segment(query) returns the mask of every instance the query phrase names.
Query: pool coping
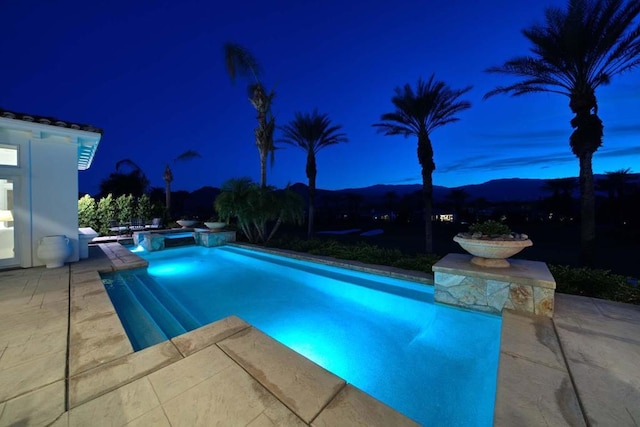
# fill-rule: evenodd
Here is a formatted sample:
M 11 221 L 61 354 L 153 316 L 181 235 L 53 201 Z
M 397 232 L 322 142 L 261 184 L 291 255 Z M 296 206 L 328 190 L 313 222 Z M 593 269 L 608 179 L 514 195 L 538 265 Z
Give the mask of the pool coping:
M 512 378 L 519 378 L 519 373 L 534 370 L 540 375 L 546 375 L 552 387 L 533 387 L 528 390 L 536 395 L 536 399 L 529 399 L 526 391 L 523 401 L 531 401 L 530 405 L 519 402 L 518 414 L 525 409 L 529 418 L 555 419 L 562 422 L 570 421 L 569 425 L 580 425 L 579 421 L 583 418 L 575 390 L 566 384 L 572 384 L 568 369 L 563 357 L 557 337 L 549 343 L 547 338 L 522 346 L 519 341 L 523 331 L 537 337 L 544 336 L 555 336 L 552 322 L 539 316 L 527 316 L 504 311 L 503 320 L 496 400 L 494 415 L 494 424 L 499 425 L 504 421 L 506 425 L 512 424 L 514 416 L 513 407 L 510 396 L 521 396 L 524 391 L 518 381 L 514 382 Z M 288 256 L 296 259 L 321 263 L 327 265 L 369 273 L 388 275 L 395 278 L 415 281 L 428 285 L 433 285 L 433 275 L 391 267 L 366 264 L 360 262 L 339 260 L 335 258 L 264 247 L 241 243 L 234 243 L 228 245 L 271 254 Z M 512 331 L 512 325 L 517 325 L 517 331 Z
M 237 351 L 234 358 L 228 345 L 234 341 L 254 348 L 259 341 L 265 353 L 290 350 L 276 342 L 272 345 L 269 338 L 248 326 L 240 325 L 241 320 L 227 318 L 181 336 L 134 354 L 98 273 L 145 267 L 146 262 L 116 242 L 90 247 L 90 258 L 66 267 L 69 279 L 69 318 L 68 373 L 60 380 L 32 388 L 30 393 L 17 395 L 0 403 L 0 425 L 10 419 L 11 409 L 20 403 L 24 413 L 29 407 L 29 399 L 33 398 L 33 412 L 51 411 L 47 424 L 60 425 L 77 425 L 84 415 L 99 412 L 107 419 L 118 411 L 125 413 L 126 398 L 134 390 L 155 390 L 151 394 L 157 405 L 134 417 L 139 425 L 148 419 L 161 420 L 169 426 L 167 407 L 157 398 L 161 393 L 153 388 L 163 372 L 187 365 L 205 351 L 232 360 L 253 388 L 265 387 L 259 378 L 264 372 Z M 538 316 L 528 316 L 504 311 L 503 316 L 494 425 L 548 424 L 553 425 L 586 425 L 583 404 L 575 389 L 582 379 L 572 377 L 568 368 L 565 344 L 558 338 L 565 333 L 562 323 Z M 325 418 L 316 415 L 312 425 L 322 425 L 321 420 L 339 420 L 364 421 L 368 425 L 396 425 L 411 422 L 385 405 L 347 385 L 328 389 L 340 388 L 330 401 L 322 400 L 324 405 L 316 403 L 314 411 L 320 408 Z M 386 268 L 270 249 L 264 251 L 338 266 L 385 274 Z M 304 424 L 308 424 L 308 415 L 299 414 L 286 405 L 288 397 L 281 395 L 267 391 L 277 402 L 284 403 L 285 412 Z M 54 407 L 41 408 L 41 395 L 56 396 L 63 385 L 65 398 Z M 567 296 L 558 299 L 559 307 L 565 307 L 562 321 L 570 321 L 576 301 Z M 429 275 L 397 269 L 389 269 L 398 277 L 412 280 L 429 281 Z M 178 341 L 194 340 L 199 351 L 191 353 Z M 317 366 L 295 352 L 293 359 Z M 219 332 L 203 333 L 200 329 L 213 329 Z M 252 249 L 263 249 L 248 245 L 236 245 Z M 204 338 L 208 346 L 196 343 Z M 117 397 L 115 406 L 107 404 Z
M 237 317 L 231 316 L 138 352 L 134 351 L 104 288 L 99 273 L 146 267 L 146 262 L 116 242 L 97 245 L 105 255 L 100 264 L 92 264 L 93 273 L 75 264 L 71 267 L 70 329 L 68 394 L 68 407 L 71 417 L 81 406 L 101 398 L 143 378 L 149 377 L 158 371 L 189 359 L 192 355 L 209 347 L 220 349 L 289 410 L 305 423 L 345 418 L 368 425 L 417 425 L 413 421 L 278 342 Z M 241 339 L 249 340 L 249 346 L 255 350 L 255 342 L 260 342 L 263 348 L 259 354 L 242 354 L 233 350 Z M 311 379 L 302 386 L 296 384 L 299 378 L 310 375 Z M 287 367 L 283 372 L 277 367 Z M 323 384 L 330 384 L 328 391 Z M 243 334 L 252 336 L 247 339 Z

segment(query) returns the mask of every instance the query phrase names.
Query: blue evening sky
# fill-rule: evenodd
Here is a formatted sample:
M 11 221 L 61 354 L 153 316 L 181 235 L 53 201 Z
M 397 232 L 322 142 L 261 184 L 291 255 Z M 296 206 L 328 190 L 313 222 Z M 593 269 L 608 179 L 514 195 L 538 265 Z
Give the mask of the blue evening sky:
M 291 120 L 295 111 L 311 111 L 316 108 L 341 125 L 351 142 L 323 150 L 318 157 L 318 188 L 332 189 L 421 182 L 415 139 L 379 135 L 371 125 L 392 108 L 393 88 L 434 75 L 454 88 L 475 86 L 466 96 L 473 107 L 460 114 L 460 121 L 436 130 L 431 135 L 437 167 L 433 184 L 451 187 L 502 178 L 549 178 L 578 176 L 578 163 L 568 147 L 570 112 L 567 98 L 547 93 L 512 98 L 502 95 L 483 101 L 483 93 L 512 80 L 482 70 L 528 51 L 529 46 L 519 30 L 542 20 L 545 5 L 565 5 L 561 0 L 418 0 L 381 1 L 339 0 L 218 1 L 116 0 L 1 0 L 0 5 L 0 50 L 3 60 L 0 69 L 0 106 L 5 109 L 98 126 L 105 131 L 91 169 L 80 173 L 80 190 L 94 194 L 119 159 L 130 158 L 144 170 L 153 186 L 162 187 L 164 165 L 189 148 L 199 151 L 203 158 L 172 164 L 174 175 L 173 189 L 191 191 L 206 185 L 220 186 L 227 178 L 245 176 L 259 179 L 259 159 L 254 143 L 255 111 L 247 99 L 245 80 L 232 85 L 224 67 L 222 47 L 226 40 L 246 46 L 263 65 L 263 82 L 277 91 L 273 107 L 279 126 Z M 630 168 L 637 173 L 640 154 L 640 68 L 613 79 L 612 84 L 598 91 L 600 113 L 605 125 L 604 146 L 594 155 L 594 173 Z M 305 182 L 305 153 L 288 146 L 276 152 L 275 164 L 268 170 L 268 183 L 280 187 L 288 183 Z

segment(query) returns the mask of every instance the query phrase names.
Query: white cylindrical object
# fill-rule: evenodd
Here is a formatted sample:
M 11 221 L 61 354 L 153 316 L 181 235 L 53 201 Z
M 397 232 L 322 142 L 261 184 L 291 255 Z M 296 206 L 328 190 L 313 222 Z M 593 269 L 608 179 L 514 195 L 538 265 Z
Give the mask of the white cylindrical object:
M 37 251 L 37 255 L 40 260 L 44 262 L 47 268 L 53 268 L 62 267 L 71 253 L 71 248 L 69 238 L 64 235 L 56 235 L 52 236 L 46 236 L 41 239 Z

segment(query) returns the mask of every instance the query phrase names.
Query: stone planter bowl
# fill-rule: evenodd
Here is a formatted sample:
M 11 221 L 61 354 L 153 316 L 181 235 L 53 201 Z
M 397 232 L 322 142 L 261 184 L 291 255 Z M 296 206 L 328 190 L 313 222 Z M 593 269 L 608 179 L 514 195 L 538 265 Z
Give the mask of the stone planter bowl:
M 455 236 L 453 240 L 459 244 L 464 250 L 475 256 L 470 260 L 474 264 L 483 267 L 505 268 L 511 266 L 506 259 L 518 253 L 523 249 L 532 245 L 531 239 L 521 240 L 494 240 L 472 239 L 459 236 Z
M 226 226 L 227 225 L 226 222 L 205 222 L 204 225 L 208 228 L 212 230 L 220 230 Z
M 183 228 L 187 228 L 192 227 L 199 222 L 195 220 L 178 220 L 177 223 L 178 224 Z

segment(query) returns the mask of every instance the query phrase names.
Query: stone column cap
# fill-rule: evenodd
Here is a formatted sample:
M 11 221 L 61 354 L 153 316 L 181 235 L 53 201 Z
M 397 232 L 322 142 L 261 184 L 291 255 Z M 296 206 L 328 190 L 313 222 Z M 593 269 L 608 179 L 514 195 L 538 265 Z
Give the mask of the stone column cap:
M 556 283 L 545 262 L 516 259 L 509 259 L 510 266 L 506 268 L 495 268 L 481 267 L 471 263 L 472 255 L 451 253 L 447 255 L 433 265 L 432 269 L 434 273 L 440 272 L 449 274 L 462 275 L 506 282 L 552 289 L 556 289 Z

